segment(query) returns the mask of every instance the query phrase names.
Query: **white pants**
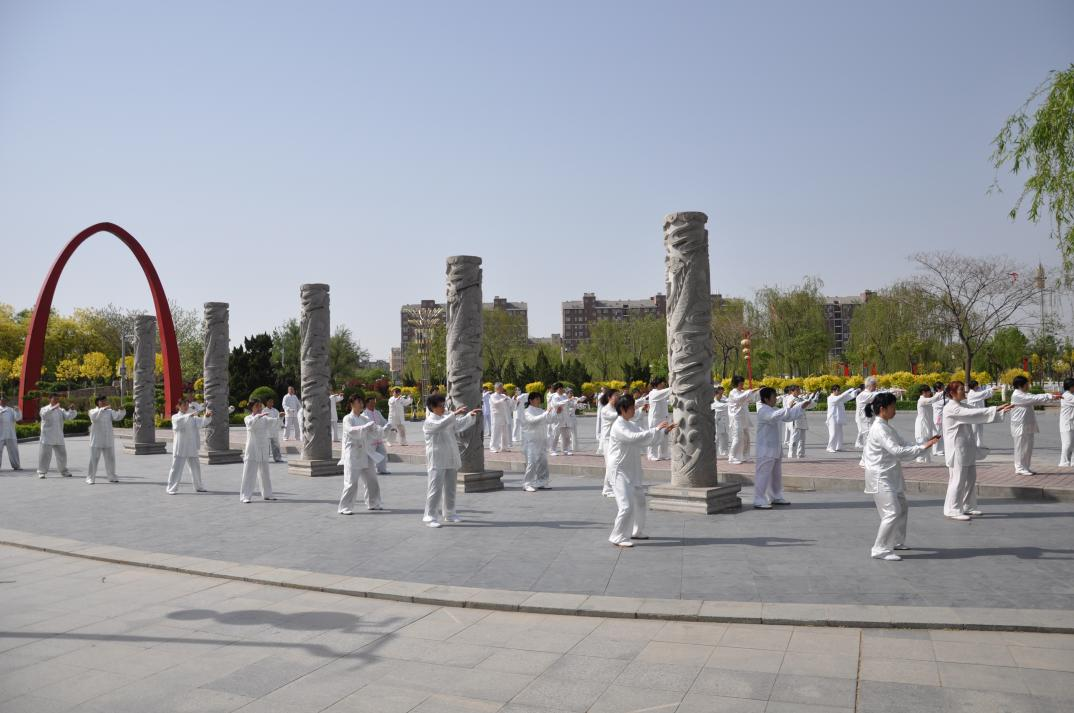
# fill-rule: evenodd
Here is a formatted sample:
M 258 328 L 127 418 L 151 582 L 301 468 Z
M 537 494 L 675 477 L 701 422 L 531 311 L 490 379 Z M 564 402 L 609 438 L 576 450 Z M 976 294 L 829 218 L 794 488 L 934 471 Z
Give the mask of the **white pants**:
M 784 423 L 783 428 L 783 442 L 784 446 L 789 446 L 793 437 L 794 430 L 796 430 L 793 423 Z
M 511 434 L 512 443 L 519 444 L 522 442 L 522 416 L 516 415 L 513 419 Z
M 331 440 L 334 442 L 338 442 L 341 440 L 340 429 L 340 424 L 338 420 L 331 420 Z
M 616 474 L 613 478 L 613 491 L 618 509 L 609 540 L 613 543 L 629 542 L 632 536 L 642 536 L 646 517 L 646 498 L 644 486 L 632 484 L 623 476 Z
M 367 467 L 358 468 L 344 462 L 343 490 L 338 510 L 353 510 L 359 482 L 362 484 L 363 496 L 367 509 L 376 509 L 382 507 L 379 484 L 376 474 L 371 468 Z
M 732 427 L 731 431 L 729 452 L 728 457 L 729 462 L 738 461 L 744 461 L 748 459 L 750 447 L 750 433 L 749 429 L 740 427 Z
M 670 454 L 669 441 L 667 432 L 661 432 L 654 442 L 648 449 L 648 459 L 654 461 L 670 459 Z M 652 423 L 651 427 L 655 427 L 658 423 Z
M 455 514 L 455 502 L 457 483 L 457 470 L 433 468 L 428 470 L 428 487 L 425 516 L 434 520 L 440 519 L 441 515 L 446 518 Z
M 272 492 L 269 467 L 269 462 L 261 460 L 246 460 L 244 464 L 240 492 L 240 497 L 243 501 L 252 499 L 255 487 L 255 481 L 260 481 L 260 492 L 265 500 L 272 498 Z
M 842 451 L 843 446 L 843 424 L 827 421 L 828 435 L 828 440 L 827 451 L 832 452 Z
M 716 423 L 716 439 L 717 455 L 720 457 L 726 457 L 729 451 L 729 442 L 730 440 L 726 421 L 718 420 Z
M 805 439 L 806 431 L 796 428 L 792 430 L 790 440 L 787 446 L 788 450 L 787 454 L 789 458 L 798 458 L 800 459 L 805 457 Z
M 187 465 L 190 469 L 192 481 L 195 491 L 199 491 L 203 490 L 201 476 L 199 459 L 195 456 L 173 456 L 173 462 L 169 472 L 166 490 L 169 493 L 177 493 L 182 479 L 183 471 Z
M 1014 464 L 1016 474 L 1025 474 L 1031 472 L 1030 468 L 1035 436 L 1035 433 L 1027 433 L 1014 438 Z
M 272 438 L 271 435 L 269 441 L 272 454 L 273 462 L 279 462 L 283 460 L 278 438 Z
M 612 483 L 614 478 L 614 468 L 612 468 L 606 463 L 602 492 L 602 496 L 613 496 L 614 492 Z
M 958 467 L 949 467 L 949 481 L 944 506 L 944 516 L 952 516 L 963 514 L 976 509 L 977 504 L 976 483 L 977 475 L 975 463 L 970 465 Z
M 1074 432 L 1063 430 L 1060 431 L 1061 443 L 1061 449 L 1059 467 L 1068 467 L 1074 465 L 1074 460 L 1071 459 L 1074 457 Z
M 510 444 L 510 434 L 509 425 L 507 419 L 493 418 L 491 431 L 490 450 L 496 452 L 507 449 Z
M 395 427 L 395 432 L 389 431 L 387 434 L 387 440 L 389 444 L 394 445 L 398 444 L 403 446 L 407 445 L 405 427 L 404 422 L 401 421 L 397 422 L 391 422 L 391 425 Z
M 38 468 L 37 473 L 42 476 L 48 472 L 52 455 L 55 452 L 58 471 L 63 475 L 70 476 L 71 474 L 67 467 L 67 457 L 65 445 L 53 445 L 41 444 L 40 447 Z
M 87 472 L 87 480 L 92 483 L 95 479 L 99 459 L 103 453 L 106 472 L 110 481 L 117 481 L 115 462 L 115 454 L 114 447 L 91 447 L 90 452 L 90 457 Z
M 526 463 L 522 485 L 536 488 L 549 487 L 550 477 L 548 466 L 546 450 L 542 447 L 531 446 L 524 449 L 526 458 Z
M 302 440 L 302 431 L 297 412 L 285 412 L 284 427 L 284 438 L 292 440 Z
M 386 448 L 384 442 L 378 442 L 375 447 L 375 451 L 384 457 L 379 461 L 375 464 L 375 472 L 378 474 L 388 474 L 388 460 Z
M 766 458 L 757 461 L 755 468 L 754 493 L 754 505 L 766 506 L 770 504 L 771 500 L 784 500 L 782 481 L 781 458 Z
M 908 515 L 908 502 L 903 492 L 879 491 L 873 495 L 881 520 L 877 536 L 871 551 L 871 557 L 880 557 L 894 552 L 895 546 L 905 545 Z
M 867 437 L 872 424 L 872 420 L 866 420 L 862 421 L 856 421 L 857 433 L 855 441 L 855 448 L 864 450 L 864 448 Z
M 975 439 L 975 443 L 978 448 L 984 448 L 983 439 L 983 424 L 971 424 Z
M 16 438 L 12 437 L 4 440 L 0 444 L 0 464 L 2 464 L 3 450 L 7 451 L 10 465 L 13 470 L 19 470 L 21 466 L 18 449 L 18 442 Z
M 569 426 L 559 426 L 554 428 L 552 441 L 550 446 L 550 450 L 555 453 L 568 452 L 572 451 L 572 432 Z M 562 448 L 558 447 L 562 444 Z

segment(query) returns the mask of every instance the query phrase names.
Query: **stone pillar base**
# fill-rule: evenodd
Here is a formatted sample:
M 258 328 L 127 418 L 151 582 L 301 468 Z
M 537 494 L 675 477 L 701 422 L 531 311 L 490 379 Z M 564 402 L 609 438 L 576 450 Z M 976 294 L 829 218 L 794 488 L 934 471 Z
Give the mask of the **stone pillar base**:
M 650 510 L 655 510 L 704 514 L 713 514 L 725 511 L 740 510 L 741 501 L 738 495 L 741 489 L 740 484 L 721 484 L 713 487 L 697 488 L 679 487 L 665 484 L 650 486 L 648 490 L 648 505 Z
M 337 460 L 322 459 L 318 460 L 310 460 L 294 459 L 288 461 L 288 474 L 309 477 L 332 476 L 343 474 L 343 466 L 338 464 Z
M 199 454 L 199 459 L 202 464 L 212 465 L 238 463 L 243 461 L 243 451 L 238 449 L 228 449 L 224 450 L 201 451 Z
M 459 472 L 457 476 L 457 487 L 456 492 L 462 492 L 466 493 L 475 492 L 483 492 L 501 490 L 505 489 L 502 482 L 503 471 L 498 471 L 487 470 L 480 472 Z
M 163 440 L 151 443 L 126 443 L 124 446 L 124 451 L 131 454 L 136 455 L 166 454 L 166 444 Z

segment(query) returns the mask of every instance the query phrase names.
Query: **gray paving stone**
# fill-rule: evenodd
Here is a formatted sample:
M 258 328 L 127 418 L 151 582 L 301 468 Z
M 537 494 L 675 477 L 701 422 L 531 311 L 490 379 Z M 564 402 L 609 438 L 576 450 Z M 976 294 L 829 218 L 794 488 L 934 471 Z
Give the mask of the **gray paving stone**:
M 704 668 L 697 677 L 690 691 L 696 693 L 712 696 L 761 700 L 768 700 L 771 693 L 776 676 L 769 673 L 724 670 L 711 668 Z
M 616 680 L 619 685 L 684 693 L 689 690 L 694 683 L 702 669 L 700 665 L 654 663 L 635 660 L 627 666 Z
M 649 711 L 658 712 L 674 710 L 684 697 L 682 693 L 664 690 L 656 690 L 623 685 L 612 685 L 607 689 L 590 709 L 587 713 L 624 713 L 628 711 Z
M 512 703 L 583 713 L 588 710 L 607 688 L 609 684 L 599 681 L 589 681 L 555 677 L 546 673 L 533 682 L 512 699 Z
M 938 687 L 886 682 L 862 681 L 860 688 L 860 696 L 857 709 L 861 713 L 905 713 L 909 711 L 942 711 L 946 710 L 944 690 Z
M 848 679 L 782 674 L 777 675 L 770 697 L 772 700 L 796 703 L 837 707 L 853 707 L 854 703 L 856 681 Z
M 305 671 L 297 670 L 292 662 L 269 656 L 213 681 L 205 684 L 204 688 L 255 698 L 260 697 L 300 677 Z

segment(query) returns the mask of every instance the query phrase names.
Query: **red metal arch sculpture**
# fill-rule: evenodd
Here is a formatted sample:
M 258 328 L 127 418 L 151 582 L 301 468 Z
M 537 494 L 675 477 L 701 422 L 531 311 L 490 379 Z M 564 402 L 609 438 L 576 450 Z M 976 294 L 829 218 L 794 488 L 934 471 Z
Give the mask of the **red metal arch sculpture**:
M 26 397 L 36 387 L 40 374 L 47 325 L 57 282 L 69 258 L 80 245 L 96 233 L 107 232 L 115 236 L 131 250 L 141 267 L 148 281 L 154 303 L 159 330 L 164 374 L 164 416 L 168 417 L 182 392 L 182 382 L 179 355 L 174 326 L 166 295 L 157 273 L 146 252 L 131 234 L 114 223 L 102 222 L 91 226 L 77 234 L 66 246 L 54 262 L 37 297 L 24 349 L 19 396 L 24 419 L 34 419 L 38 413 L 38 399 Z

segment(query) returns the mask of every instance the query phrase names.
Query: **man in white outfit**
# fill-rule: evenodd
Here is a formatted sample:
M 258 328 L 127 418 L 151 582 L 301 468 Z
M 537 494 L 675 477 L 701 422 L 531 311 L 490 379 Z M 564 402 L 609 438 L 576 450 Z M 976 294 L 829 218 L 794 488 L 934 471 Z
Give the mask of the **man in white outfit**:
M 394 431 L 389 432 L 388 444 L 407 446 L 405 424 L 405 410 L 413 404 L 411 397 L 402 395 L 401 389 L 397 387 L 392 390 L 392 395 L 388 401 L 388 421 L 393 427 Z
M 352 515 L 359 482 L 362 483 L 367 510 L 374 511 L 383 509 L 375 466 L 384 456 L 377 451 L 376 444 L 384 438 L 386 429 L 376 423 L 366 409 L 362 397 L 356 394 L 350 398 L 351 411 L 343 419 L 342 432 L 343 439 L 341 459 L 338 463 L 344 467 L 343 490 L 338 510 L 340 515 Z
M 71 477 L 71 473 L 67 467 L 67 456 L 63 431 L 63 421 L 72 420 L 78 415 L 75 409 L 66 410 L 61 407 L 58 393 L 50 393 L 50 402 L 39 410 L 40 426 L 40 432 L 39 443 L 40 447 L 37 473 L 39 478 L 45 478 L 54 452 L 56 456 L 57 468 L 60 474 L 65 477 Z
M 791 408 L 794 404 L 794 398 L 793 394 L 796 387 L 793 385 L 785 385 L 783 394 L 779 398 L 780 408 Z M 793 423 L 788 422 L 784 424 L 783 431 L 783 447 L 789 451 L 791 441 L 793 434 Z
M 843 447 L 843 429 L 846 418 L 846 411 L 845 404 L 857 396 L 858 390 L 852 388 L 842 392 L 840 387 L 836 385 L 832 388 L 827 400 L 826 417 L 826 423 L 828 431 L 828 439 L 827 452 L 833 453 L 841 451 Z
M 1059 467 L 1074 467 L 1074 378 L 1066 378 L 1063 383 L 1064 390 L 1061 397 L 1059 425 L 1061 444 Z
M 375 394 L 368 396 L 365 402 L 365 416 L 377 426 L 379 430 L 372 437 L 372 445 L 377 456 L 373 457 L 376 474 L 389 474 L 387 453 L 385 443 L 386 432 L 391 429 L 385 428 L 389 425 L 387 419 L 382 415 L 377 407 L 377 399 Z
M 279 440 L 280 436 L 280 430 L 278 427 L 271 430 L 268 434 L 272 457 L 273 461 L 279 463 L 284 461 Z M 263 400 L 263 410 L 267 417 L 275 418 L 279 422 L 280 413 L 274 406 L 274 398 L 268 397 Z
M 561 455 L 572 449 L 569 430 L 563 426 L 562 419 L 555 419 L 549 421 L 547 426 L 551 442 L 549 447 L 551 455 Z M 557 381 L 552 387 L 552 391 L 546 402 L 549 408 L 561 409 L 565 410 L 569 404 L 570 400 L 565 393 L 565 388 Z
M 252 399 L 249 405 L 252 412 L 243 419 L 246 427 L 246 443 L 244 453 L 244 462 L 240 492 L 241 503 L 251 503 L 256 483 L 259 479 L 262 498 L 267 501 L 276 500 L 272 493 L 269 465 L 271 457 L 271 448 L 268 435 L 273 429 L 278 428 L 278 420 L 264 412 L 262 402 L 258 399 Z
M 513 396 L 512 405 L 513 412 L 511 438 L 511 443 L 521 445 L 523 442 L 523 416 L 528 404 L 528 395 L 521 387 L 515 387 L 515 392 Z
M 442 527 L 441 518 L 447 522 L 456 523 L 461 521 L 455 510 L 455 500 L 457 484 L 457 470 L 462 465 L 457 437 L 460 432 L 475 425 L 482 409 L 474 409 L 468 413 L 465 405 L 450 413 L 445 413 L 445 397 L 440 394 L 433 394 L 426 399 L 427 415 L 423 427 L 426 450 L 426 461 L 428 473 L 428 491 L 423 521 L 428 527 L 437 528 Z
M 789 423 L 791 436 L 787 444 L 787 458 L 792 459 L 805 459 L 805 439 L 808 428 L 808 419 L 804 410 L 799 416 Z M 794 385 L 790 394 L 790 398 L 785 400 L 785 408 L 790 409 L 799 404 L 804 404 L 804 409 L 809 409 L 813 407 L 816 401 L 816 394 L 812 395 L 808 398 L 803 396 L 801 387 Z
M 288 392 L 283 398 L 282 405 L 285 417 L 284 438 L 292 440 L 302 440 L 302 427 L 300 419 L 300 415 L 302 410 L 302 403 L 293 386 L 288 386 Z
M 1012 382 L 1013 390 L 1010 402 L 1013 407 L 1010 412 L 1010 426 L 1014 444 L 1014 457 L 1015 475 L 1036 475 L 1030 468 L 1035 435 L 1039 430 L 1034 411 L 1034 407 L 1039 404 L 1045 404 L 1059 397 L 1052 393 L 1032 394 L 1028 392 L 1029 381 L 1025 376 L 1016 376 Z
M 339 415 L 338 404 L 346 400 L 342 392 L 329 393 L 331 426 L 331 437 L 333 442 L 337 442 L 341 441 L 340 424 L 341 419 Z
M 963 403 L 967 406 L 973 408 L 982 408 L 985 404 L 992 396 L 994 392 L 994 388 L 990 386 L 980 386 L 976 380 L 970 380 L 967 384 L 967 388 L 966 397 Z M 983 424 L 973 424 L 973 430 L 975 437 L 977 448 L 984 448 L 983 437 Z
M 711 407 L 714 412 L 715 422 L 715 438 L 718 457 L 726 457 L 729 450 L 728 405 L 726 400 L 723 395 L 725 388 L 721 385 L 714 385 L 714 399 Z
M 757 434 L 753 508 L 758 509 L 771 509 L 773 505 L 790 505 L 783 495 L 781 466 L 782 458 L 782 424 L 793 421 L 803 415 L 805 409 L 812 405 L 812 401 L 807 399 L 789 408 L 776 409 L 777 395 L 775 389 L 765 387 L 760 390 L 760 401 L 757 408 Z
M 482 396 L 482 411 L 484 423 L 484 434 L 491 434 L 491 414 L 490 403 L 492 391 L 487 389 L 483 389 Z
M 21 465 L 18 448 L 16 424 L 23 417 L 20 408 L 9 406 L 6 397 L 0 395 L 0 464 L 2 464 L 3 450 L 7 451 L 12 471 L 21 471 Z
M 751 422 L 749 412 L 749 404 L 757 399 L 758 389 L 742 389 L 744 378 L 740 376 L 732 376 L 732 389 L 728 396 L 727 402 L 730 437 L 730 444 L 728 456 L 728 464 L 741 464 L 748 458 L 750 447 L 750 432 Z
M 599 440 L 605 460 L 605 474 L 602 492 L 603 497 L 615 498 L 613 487 L 614 473 L 609 457 L 610 437 L 611 429 L 618 418 L 617 404 L 620 394 L 617 390 L 609 388 L 602 398 L 603 404 L 598 404 L 601 420 L 602 432 Z
M 96 408 L 89 410 L 90 426 L 90 458 L 87 471 L 86 483 L 94 484 L 99 459 L 103 455 L 109 482 L 119 482 L 116 473 L 114 443 L 113 423 L 122 420 L 127 412 L 123 409 L 116 411 L 110 407 L 107 397 L 98 396 L 96 400 Z
M 668 410 L 671 391 L 665 379 L 657 377 L 651 380 L 650 384 L 652 388 L 647 395 L 647 401 L 649 406 L 648 417 L 648 426 L 651 430 L 660 424 L 668 421 Z M 647 455 L 650 461 L 671 460 L 668 431 L 662 429 L 655 437 L 648 449 Z
M 489 397 L 488 401 L 491 414 L 491 427 L 490 450 L 493 454 L 510 450 L 510 416 L 513 404 L 513 400 L 504 392 L 504 385 L 498 381 L 494 386 L 494 391 Z
M 188 466 L 191 473 L 193 487 L 196 492 L 206 492 L 202 484 L 199 459 L 200 443 L 200 430 L 209 425 L 212 414 L 211 410 L 205 410 L 205 416 L 199 416 L 186 399 L 180 399 L 177 405 L 177 413 L 173 414 L 171 419 L 173 434 L 173 460 L 168 476 L 166 494 L 178 494 L 183 472 Z

